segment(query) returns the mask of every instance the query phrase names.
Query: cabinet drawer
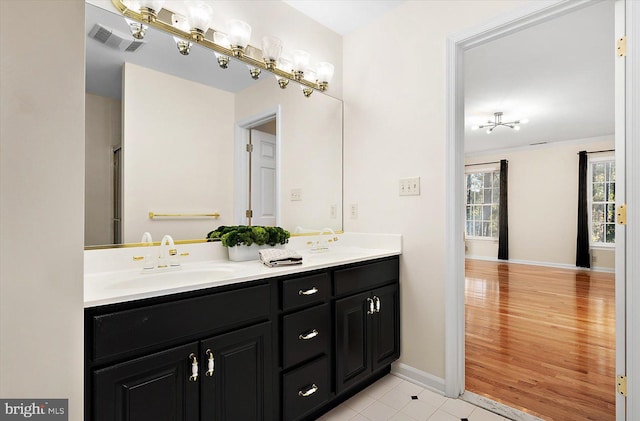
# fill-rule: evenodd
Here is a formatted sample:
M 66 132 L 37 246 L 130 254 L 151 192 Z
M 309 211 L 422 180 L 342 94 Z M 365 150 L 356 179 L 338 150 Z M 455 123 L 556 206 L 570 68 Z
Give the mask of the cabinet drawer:
M 329 304 L 325 304 L 302 311 L 283 317 L 283 367 L 286 368 L 323 353 L 328 353 L 331 334 Z
M 334 291 L 336 296 L 339 296 L 362 291 L 378 286 L 387 284 L 399 280 L 399 258 L 394 259 L 382 261 L 340 270 L 334 271 Z
M 325 403 L 329 397 L 329 375 L 328 358 L 325 356 L 300 368 L 288 373 L 283 376 L 283 402 L 284 420 L 289 421 L 299 419 Z
M 93 361 L 100 360 L 126 354 L 134 354 L 138 351 L 144 350 L 148 351 L 163 345 L 167 345 L 233 327 L 248 322 L 265 319 L 269 316 L 270 288 L 268 284 L 236 290 L 148 306 L 96 316 L 92 317 L 93 331 Z
M 282 307 L 284 311 L 312 304 L 322 302 L 329 298 L 330 294 L 329 287 L 329 277 L 327 273 L 321 273 L 319 274 L 282 281 Z

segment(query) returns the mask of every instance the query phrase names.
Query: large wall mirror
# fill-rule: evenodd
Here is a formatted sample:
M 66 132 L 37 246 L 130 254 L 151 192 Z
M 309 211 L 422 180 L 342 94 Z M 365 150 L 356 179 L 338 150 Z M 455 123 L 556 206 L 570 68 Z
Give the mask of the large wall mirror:
M 118 12 L 86 3 L 86 147 L 85 246 L 111 245 L 140 242 L 144 233 L 148 231 L 156 242 L 168 233 L 176 240 L 199 240 L 217 226 L 236 224 L 279 225 L 293 233 L 326 228 L 342 230 L 342 101 L 317 91 L 307 99 L 296 82 L 281 90 L 272 74 L 266 72 L 257 80 L 252 79 L 245 64 L 232 60 L 227 69 L 220 69 L 214 53 L 195 44 L 188 55 L 181 55 L 171 35 L 149 28 L 142 42 L 134 40 L 124 19 Z M 251 221 L 247 217 L 247 209 L 252 209 Z

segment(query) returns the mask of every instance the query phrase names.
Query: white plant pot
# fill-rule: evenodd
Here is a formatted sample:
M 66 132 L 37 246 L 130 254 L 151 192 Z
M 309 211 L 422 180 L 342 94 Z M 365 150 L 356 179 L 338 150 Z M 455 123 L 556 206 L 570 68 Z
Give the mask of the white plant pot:
M 227 247 L 229 256 L 229 260 L 234 261 L 242 261 L 259 260 L 259 250 L 263 249 L 276 248 L 283 248 L 283 246 L 281 245 L 272 246 L 268 245 L 261 245 L 253 244 L 250 246 L 242 245 L 231 247 Z

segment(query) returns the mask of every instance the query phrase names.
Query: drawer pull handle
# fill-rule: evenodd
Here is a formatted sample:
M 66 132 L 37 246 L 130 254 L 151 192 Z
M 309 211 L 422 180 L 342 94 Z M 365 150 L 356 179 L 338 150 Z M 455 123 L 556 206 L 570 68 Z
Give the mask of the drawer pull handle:
M 312 384 L 305 390 L 299 390 L 298 395 L 302 397 L 308 397 L 317 392 L 318 390 L 318 386 L 314 384 Z
M 318 292 L 319 291 L 315 286 L 305 291 L 301 290 L 297 291 L 300 296 L 305 296 L 312 295 Z
M 373 299 L 369 298 L 367 298 L 367 302 L 368 302 L 369 309 L 367 312 L 367 314 L 371 315 L 374 314 L 375 310 L 374 303 Z
M 189 381 L 191 381 L 196 382 L 198 378 L 198 362 L 195 354 L 192 353 L 188 356 L 191 361 L 191 376 L 189 377 Z
M 374 296 L 373 299 L 375 303 L 375 312 L 379 313 L 381 308 L 381 302 L 379 298 L 380 297 Z
M 212 377 L 214 373 L 215 369 L 215 360 L 213 352 L 209 349 L 207 349 L 206 353 L 208 357 L 208 363 L 207 368 L 208 368 L 205 374 L 207 376 Z
M 300 334 L 299 337 L 300 340 L 309 340 L 317 336 L 320 333 L 315 329 L 311 330 L 311 331 L 304 334 Z

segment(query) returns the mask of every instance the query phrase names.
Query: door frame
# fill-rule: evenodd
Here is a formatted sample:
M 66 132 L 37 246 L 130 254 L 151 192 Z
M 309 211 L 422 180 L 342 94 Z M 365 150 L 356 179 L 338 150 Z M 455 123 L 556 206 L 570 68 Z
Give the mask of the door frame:
M 447 37 L 446 48 L 446 196 L 445 246 L 446 254 L 445 269 L 445 395 L 456 399 L 464 392 L 465 382 L 464 229 L 464 51 L 526 28 L 593 4 L 587 0 L 553 0 L 533 2 L 489 21 L 484 24 Z M 640 119 L 625 119 L 626 144 L 626 196 L 628 224 L 626 230 L 626 267 L 624 281 L 626 288 L 626 343 L 618 344 L 629 357 L 640 352 L 640 334 L 632 334 L 640 331 L 640 309 L 635 310 L 631 304 L 640 302 L 640 287 L 634 288 L 633 278 L 640 277 L 640 260 L 632 258 L 640 253 L 640 171 Z M 640 2 L 625 0 L 626 12 L 627 55 L 626 60 L 626 116 L 640 115 Z M 627 419 L 636 419 L 640 413 L 640 363 L 627 357 L 627 392 L 626 409 Z M 617 419 L 624 419 L 624 415 L 617 413 Z M 612 54 L 615 45 L 612 39 Z
M 281 190 L 281 128 L 282 112 L 279 104 L 262 112 L 243 119 L 236 122 L 235 127 L 235 144 L 234 197 L 235 208 L 234 211 L 234 223 L 240 225 L 246 225 L 246 217 L 245 212 L 247 208 L 249 191 L 248 187 L 249 181 L 249 162 L 246 147 L 249 141 L 249 130 L 275 118 L 276 122 L 276 204 L 276 225 L 281 226 L 281 219 L 282 199 L 280 194 Z

